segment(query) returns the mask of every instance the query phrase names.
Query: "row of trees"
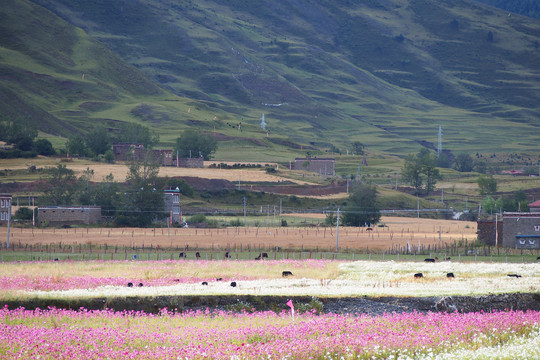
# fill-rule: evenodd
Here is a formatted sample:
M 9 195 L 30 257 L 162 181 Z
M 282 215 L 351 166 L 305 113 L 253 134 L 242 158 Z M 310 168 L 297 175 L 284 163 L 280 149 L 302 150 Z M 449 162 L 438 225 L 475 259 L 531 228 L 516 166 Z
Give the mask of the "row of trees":
M 54 155 L 55 151 L 51 143 L 46 139 L 37 139 L 37 127 L 30 121 L 22 119 L 19 119 L 14 121 L 0 120 L 0 139 L 13 147 L 11 150 L 4 150 L 0 151 L 0 158 L 30 157 L 34 157 L 38 155 L 43 155 L 47 156 Z
M 103 127 L 97 127 L 85 135 L 77 135 L 69 139 L 67 146 L 70 155 L 86 157 L 95 157 L 104 156 L 105 161 L 110 162 L 114 161 L 114 155 L 110 147 L 114 142 L 142 144 L 146 149 L 150 149 L 159 143 L 159 136 L 146 127 L 138 124 L 127 124 L 121 126 L 118 132 L 115 136 L 110 135 L 109 131 Z M 197 157 L 202 156 L 206 160 L 210 160 L 217 149 L 217 143 L 214 138 L 199 131 L 191 129 L 184 130 L 180 137 L 176 140 L 174 152 L 179 154 L 179 157 Z
M 94 171 L 88 168 L 77 178 L 72 170 L 61 164 L 47 170 L 47 181 L 43 189 L 44 195 L 40 200 L 40 204 L 58 206 L 77 204 L 94 205 L 101 206 L 103 216 L 114 216 L 116 225 L 142 227 L 150 225 L 154 220 L 168 216 L 164 211 L 164 204 L 163 189 L 170 187 L 177 187 L 186 195 L 193 194 L 193 190 L 184 180 L 159 177 L 159 164 L 146 159 L 145 161 L 134 161 L 129 164 L 129 170 L 125 184 L 117 183 L 111 173 L 100 182 L 93 182 Z

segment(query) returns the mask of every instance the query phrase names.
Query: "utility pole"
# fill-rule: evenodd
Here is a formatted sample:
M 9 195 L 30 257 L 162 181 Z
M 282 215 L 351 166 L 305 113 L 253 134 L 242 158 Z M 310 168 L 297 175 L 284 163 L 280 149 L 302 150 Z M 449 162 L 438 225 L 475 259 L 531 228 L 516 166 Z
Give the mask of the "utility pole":
M 338 252 L 339 244 L 339 224 L 340 214 L 340 210 L 338 207 L 337 211 L 336 224 L 336 252 Z
M 7 228 L 7 239 L 6 248 L 9 248 L 10 236 L 10 232 L 11 214 L 11 200 L 7 200 L 8 204 L 8 209 Z
M 282 200 L 284 199 L 280 198 L 280 202 L 279 213 L 280 219 L 282 215 Z
M 417 195 L 417 218 L 419 218 L 419 199 Z
M 246 197 L 243 197 L 243 204 L 244 220 L 244 226 L 247 226 L 246 219 Z

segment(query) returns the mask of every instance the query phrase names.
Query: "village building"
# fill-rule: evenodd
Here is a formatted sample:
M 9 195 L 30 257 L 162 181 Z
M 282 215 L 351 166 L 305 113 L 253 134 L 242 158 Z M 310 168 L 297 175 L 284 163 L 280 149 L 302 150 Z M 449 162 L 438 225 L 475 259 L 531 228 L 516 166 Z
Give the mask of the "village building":
M 126 143 L 115 143 L 111 146 L 113 146 L 113 152 L 115 157 L 115 161 L 127 161 L 134 154 L 135 150 L 140 149 L 144 149 L 144 146 L 142 144 Z
M 531 212 L 527 213 L 523 212 L 505 212 L 503 215 L 503 246 L 508 248 L 523 249 L 540 249 L 540 212 Z
M 477 220 L 477 237 L 480 242 L 486 245 L 494 246 L 502 243 L 503 237 L 503 221 L 489 220 Z
M 0 225 L 3 225 L 8 223 L 11 217 L 12 195 L 3 193 L 1 194 L 0 195 Z
M 165 211 L 168 215 L 168 223 L 172 225 L 175 224 L 182 224 L 182 218 L 180 204 L 180 192 L 179 187 L 175 189 L 164 190 L 164 197 Z
M 335 158 L 326 158 L 308 157 L 305 158 L 295 158 L 294 165 L 294 170 L 303 170 L 317 173 L 325 177 L 331 176 L 335 176 Z
M 76 225 L 85 224 L 90 225 L 99 223 L 102 219 L 101 211 L 101 207 L 97 206 L 46 206 L 42 207 L 38 207 L 38 224 L 46 224 L 55 226 L 66 225 Z
M 203 168 L 204 166 L 204 159 L 201 155 L 201 157 L 193 158 L 179 158 L 177 164 L 178 167 L 193 168 Z
M 540 212 L 540 200 L 538 200 L 533 202 L 529 204 L 528 204 L 530 213 L 531 212 Z

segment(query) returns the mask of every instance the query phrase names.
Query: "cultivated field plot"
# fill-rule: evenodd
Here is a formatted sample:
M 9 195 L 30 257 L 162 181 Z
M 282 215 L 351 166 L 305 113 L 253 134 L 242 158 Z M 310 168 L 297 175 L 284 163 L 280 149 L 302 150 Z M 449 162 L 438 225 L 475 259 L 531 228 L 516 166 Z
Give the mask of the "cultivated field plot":
M 448 261 L 436 263 L 387 261 L 383 262 L 369 261 L 289 260 L 242 261 L 169 260 L 165 261 L 109 261 L 65 262 L 21 262 L 0 264 L 0 287 L 3 299 L 32 297 L 51 298 L 112 297 L 174 295 L 264 295 L 337 297 L 348 296 L 419 296 L 476 295 L 540 291 L 540 264 L 456 263 Z M 282 271 L 290 271 L 293 275 L 283 278 Z M 416 273 L 422 273 L 422 278 L 415 278 Z M 229 286 L 232 281 L 237 282 L 235 287 Z M 136 285 L 128 288 L 128 282 Z M 451 272 L 455 277 L 446 277 Z M 520 275 L 515 277 L 507 274 Z
M 244 227 L 219 229 L 167 228 L 146 229 L 136 228 L 83 228 L 61 229 L 50 228 L 40 229 L 19 228 L 12 230 L 11 243 L 16 244 L 27 245 L 48 244 L 77 245 L 86 244 L 130 247 L 163 248 L 177 248 L 226 250 L 272 250 L 277 248 L 296 250 L 316 250 L 335 251 L 337 237 L 339 250 L 370 250 L 400 248 L 425 249 L 429 246 L 442 248 L 458 242 L 473 242 L 476 238 L 476 222 L 392 217 L 382 217 L 381 222 L 385 227 L 375 227 L 369 232 L 366 228 L 340 227 L 338 239 L 335 227 L 314 227 L 300 228 L 276 227 Z M 4 226 L 0 231 L 0 238 L 5 239 L 7 230 Z M 314 216 L 320 218 L 325 216 L 319 214 Z

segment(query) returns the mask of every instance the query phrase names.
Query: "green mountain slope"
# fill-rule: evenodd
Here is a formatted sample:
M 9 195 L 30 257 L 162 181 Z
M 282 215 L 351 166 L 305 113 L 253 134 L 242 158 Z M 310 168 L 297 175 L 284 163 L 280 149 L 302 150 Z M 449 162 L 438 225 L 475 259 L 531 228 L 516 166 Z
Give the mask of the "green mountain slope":
M 98 121 L 138 121 L 158 129 L 164 142 L 171 142 L 185 126 L 193 126 L 216 134 L 227 154 L 249 153 L 250 158 L 279 158 L 284 151 L 295 152 L 301 143 L 305 149 L 335 146 L 345 150 L 355 139 L 365 143 L 369 148 L 401 154 L 418 150 L 419 145 L 432 147 L 436 144 L 438 126 L 442 124 L 444 147 L 456 151 L 536 151 L 540 121 L 540 21 L 514 15 L 472 1 L 398 0 L 303 0 L 271 2 L 257 0 L 197 1 L 150 0 L 134 1 L 34 0 L 39 4 L 106 45 L 110 52 L 100 44 L 84 37 L 111 60 L 107 63 L 93 59 L 87 62 L 101 70 L 89 77 L 94 82 L 82 81 L 81 73 L 88 73 L 81 31 L 70 27 L 43 10 L 52 19 L 45 21 L 69 28 L 77 40 L 55 41 L 44 39 L 35 42 L 61 47 L 47 52 L 23 37 L 12 40 L 36 51 L 37 55 L 0 43 L 10 53 L 2 56 L 2 67 L 13 52 L 29 63 L 23 68 L 13 54 L 10 63 L 20 72 L 55 73 L 54 101 L 45 99 L 22 85 L 27 79 L 14 81 L 30 108 L 37 106 L 59 120 L 84 129 Z M 65 76 L 76 86 L 85 86 L 74 102 L 71 89 L 64 90 L 56 82 Z M 67 62 L 47 61 L 49 54 L 62 54 Z M 268 134 L 258 126 L 263 112 L 269 129 Z M 9 29 L 16 37 L 23 31 L 8 23 L 2 33 Z M 16 14 L 23 25 L 28 15 Z M 30 7 L 25 1 L 9 1 Z M 43 28 L 43 37 L 52 32 Z M 37 65 L 48 68 L 42 72 Z

